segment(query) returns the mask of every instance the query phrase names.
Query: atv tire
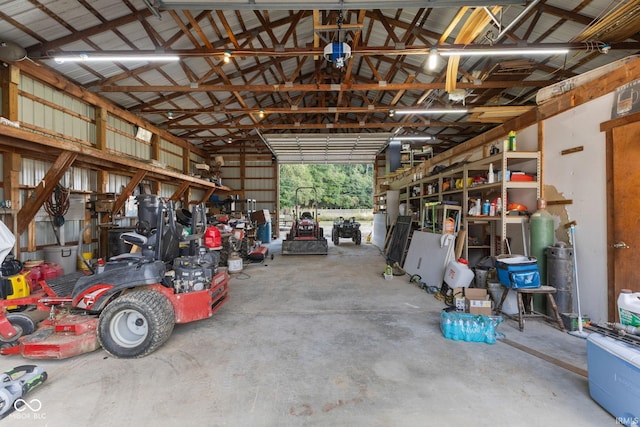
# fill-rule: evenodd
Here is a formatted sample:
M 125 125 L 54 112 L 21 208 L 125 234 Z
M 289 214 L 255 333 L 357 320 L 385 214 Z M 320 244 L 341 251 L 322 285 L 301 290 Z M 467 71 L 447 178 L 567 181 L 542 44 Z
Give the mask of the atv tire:
M 361 232 L 360 230 L 356 230 L 354 237 L 354 242 L 356 245 L 360 245 L 361 243 Z
M 339 244 L 339 233 L 337 229 L 334 229 L 332 233 L 332 240 L 334 244 L 334 245 L 338 246 Z
M 175 323 L 175 313 L 171 302 L 162 294 L 154 290 L 144 289 L 131 292 L 120 296 L 106 306 L 99 318 L 98 331 L 98 339 L 100 344 L 110 355 L 120 358 L 138 358 L 143 357 L 151 353 L 161 346 L 170 336 Z

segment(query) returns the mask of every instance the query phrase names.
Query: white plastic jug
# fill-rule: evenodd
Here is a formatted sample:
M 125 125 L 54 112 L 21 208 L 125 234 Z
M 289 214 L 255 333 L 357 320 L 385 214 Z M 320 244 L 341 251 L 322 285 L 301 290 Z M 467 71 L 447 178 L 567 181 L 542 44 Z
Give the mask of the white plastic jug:
M 446 268 L 444 280 L 447 285 L 452 289 L 459 287 L 468 287 L 473 279 L 474 275 L 473 271 L 469 268 L 466 260 L 461 258 L 456 261 L 451 261 Z
M 624 325 L 629 325 L 637 327 L 640 327 L 640 292 L 635 292 L 635 293 L 628 289 L 622 289 L 617 301 L 620 323 Z

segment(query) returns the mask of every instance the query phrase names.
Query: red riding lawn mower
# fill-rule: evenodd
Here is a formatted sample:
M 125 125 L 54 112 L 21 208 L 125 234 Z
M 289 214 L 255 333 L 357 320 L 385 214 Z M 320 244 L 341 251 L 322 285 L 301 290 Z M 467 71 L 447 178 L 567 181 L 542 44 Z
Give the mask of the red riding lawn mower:
M 203 206 L 194 207 L 191 234 L 184 238 L 176 221 L 172 202 L 162 200 L 156 196 L 145 195 L 143 205 L 139 201 L 138 223 L 135 232 L 124 232 L 120 238 L 140 249 L 136 252 L 114 256 L 90 274 L 77 272 L 32 284 L 25 297 L 0 300 L 0 354 L 17 354 L 34 359 L 62 359 L 93 351 L 101 346 L 114 357 L 125 358 L 144 357 L 160 347 L 170 336 L 175 324 L 186 323 L 209 318 L 227 301 L 229 276 L 226 271 L 218 272 L 219 253 L 211 248 L 220 244 L 207 245 L 209 233 Z M 179 244 L 187 240 L 189 255 L 179 256 Z
M 288 255 L 317 254 L 324 255 L 328 254 L 328 243 L 323 231 L 318 222 L 317 201 L 317 190 L 313 187 L 300 187 L 296 190 L 295 199 L 296 205 L 294 213 L 294 220 L 291 228 L 285 239 L 282 243 L 282 255 Z M 314 213 L 307 211 L 302 211 L 299 202 L 299 191 L 311 190 L 315 196 L 312 202 L 314 209 Z

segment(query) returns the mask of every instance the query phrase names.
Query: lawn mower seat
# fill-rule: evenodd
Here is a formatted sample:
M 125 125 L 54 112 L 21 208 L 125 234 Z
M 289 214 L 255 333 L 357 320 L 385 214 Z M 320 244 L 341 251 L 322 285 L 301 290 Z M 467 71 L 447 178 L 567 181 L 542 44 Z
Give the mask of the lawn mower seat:
M 301 219 L 313 219 L 313 214 L 312 216 L 311 212 L 306 211 L 301 214 Z
M 136 232 L 125 232 L 120 235 L 120 239 L 124 242 L 130 245 L 134 245 L 143 248 L 147 245 L 148 239 L 146 235 L 140 234 Z M 142 252 L 130 252 L 128 253 L 123 253 L 109 258 L 109 261 L 120 261 L 125 260 L 138 259 L 143 256 Z

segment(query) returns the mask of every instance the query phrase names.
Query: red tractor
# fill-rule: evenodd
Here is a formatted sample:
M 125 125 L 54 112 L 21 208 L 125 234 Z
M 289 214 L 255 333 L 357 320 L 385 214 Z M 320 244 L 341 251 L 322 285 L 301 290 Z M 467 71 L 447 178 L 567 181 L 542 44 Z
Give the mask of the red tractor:
M 282 243 L 282 255 L 301 255 L 305 254 L 320 255 L 324 255 L 328 254 L 328 243 L 323 231 L 318 222 L 317 202 L 317 190 L 313 187 L 300 187 L 296 190 L 295 199 L 294 221 L 291 228 L 285 239 Z M 301 211 L 299 194 L 301 190 L 312 190 L 314 194 L 314 199 L 312 202 L 314 209 L 314 213 L 307 211 Z
M 24 297 L 0 300 L 0 353 L 5 354 L 16 354 L 35 359 L 62 359 L 93 351 L 101 346 L 112 356 L 123 358 L 134 358 L 146 356 L 161 346 L 169 338 L 176 323 L 186 323 L 211 317 L 227 301 L 229 276 L 226 271 L 218 271 L 219 253 L 203 245 L 193 225 L 188 256 L 179 256 L 179 243 L 183 239 L 176 224 L 172 203 L 152 196 L 150 204 L 143 209 L 139 204 L 138 225 L 135 232 L 122 233 L 121 239 L 141 249 L 137 252 L 114 256 L 90 274 L 80 272 L 41 281 L 32 285 Z M 200 209 L 206 229 L 206 218 L 203 205 Z

